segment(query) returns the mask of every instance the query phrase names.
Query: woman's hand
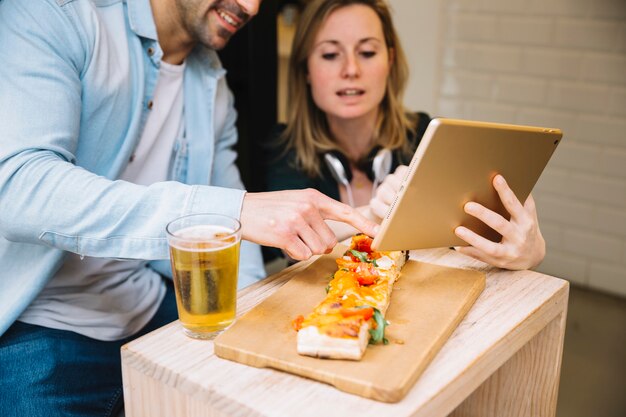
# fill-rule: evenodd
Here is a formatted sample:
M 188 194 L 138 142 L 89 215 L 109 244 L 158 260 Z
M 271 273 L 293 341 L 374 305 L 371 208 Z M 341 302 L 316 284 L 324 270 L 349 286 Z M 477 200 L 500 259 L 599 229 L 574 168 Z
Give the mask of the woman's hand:
M 455 228 L 455 234 L 471 245 L 469 247 L 456 247 L 459 252 L 498 267 L 518 270 L 531 268 L 537 266 L 543 259 L 545 255 L 545 243 L 539 228 L 535 203 L 533 198 L 530 194 L 523 206 L 501 175 L 497 175 L 493 180 L 493 184 L 506 210 L 510 213 L 511 217 L 509 221 L 500 215 L 475 202 L 468 202 L 465 206 L 465 212 L 479 219 L 502 235 L 502 240 L 498 243 L 490 241 L 462 226 Z
M 400 165 L 395 171 L 394 173 L 387 175 L 383 181 L 378 187 L 374 196 L 370 202 L 370 209 L 372 213 L 380 219 L 385 218 L 390 207 L 393 202 L 405 176 L 408 171 L 408 167 L 404 165 Z

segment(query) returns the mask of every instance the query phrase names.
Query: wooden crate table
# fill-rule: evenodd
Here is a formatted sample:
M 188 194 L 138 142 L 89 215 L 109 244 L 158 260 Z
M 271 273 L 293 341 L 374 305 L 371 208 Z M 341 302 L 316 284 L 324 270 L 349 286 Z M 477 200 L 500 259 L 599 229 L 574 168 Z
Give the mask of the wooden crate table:
M 193 340 L 184 335 L 177 320 L 122 347 L 122 363 L 126 417 L 136 417 L 307 416 L 394 416 L 477 416 L 538 417 L 555 416 L 566 317 L 569 285 L 566 281 L 531 271 L 507 271 L 491 267 L 448 249 L 411 251 L 411 259 L 447 266 L 481 270 L 487 274 L 487 286 L 474 305 L 404 399 L 396 403 L 384 403 L 345 393 L 325 384 L 276 370 L 251 367 L 219 358 L 214 353 L 213 342 Z M 308 266 L 312 260 L 296 264 L 240 292 L 238 299 L 238 315 L 242 315 L 278 289 L 292 276 Z

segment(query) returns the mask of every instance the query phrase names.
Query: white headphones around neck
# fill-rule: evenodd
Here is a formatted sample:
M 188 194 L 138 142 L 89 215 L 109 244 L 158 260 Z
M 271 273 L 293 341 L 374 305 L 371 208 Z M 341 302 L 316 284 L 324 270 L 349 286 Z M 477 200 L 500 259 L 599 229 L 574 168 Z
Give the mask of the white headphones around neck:
M 324 154 L 324 159 L 329 170 L 336 182 L 346 187 L 349 206 L 354 207 L 354 201 L 350 183 L 353 177 L 348 160 L 341 152 L 334 150 Z M 371 161 L 371 166 L 368 162 L 365 166 L 365 172 L 368 177 L 373 183 L 372 194 L 378 186 L 391 171 L 392 163 L 392 152 L 388 149 L 379 147 L 374 149 L 369 155 L 376 154 Z

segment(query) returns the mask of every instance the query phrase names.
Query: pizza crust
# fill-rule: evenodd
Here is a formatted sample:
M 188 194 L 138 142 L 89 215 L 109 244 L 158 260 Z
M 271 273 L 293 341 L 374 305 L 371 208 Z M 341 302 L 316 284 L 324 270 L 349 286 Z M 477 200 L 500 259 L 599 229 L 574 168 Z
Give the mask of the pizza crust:
M 346 359 L 357 360 L 361 359 L 369 341 L 369 324 L 363 323 L 359 330 L 358 338 L 341 338 L 333 337 L 320 333 L 317 327 L 313 326 L 308 326 L 303 328 L 298 332 L 297 339 L 297 350 L 298 354 L 322 358 L 333 359 Z

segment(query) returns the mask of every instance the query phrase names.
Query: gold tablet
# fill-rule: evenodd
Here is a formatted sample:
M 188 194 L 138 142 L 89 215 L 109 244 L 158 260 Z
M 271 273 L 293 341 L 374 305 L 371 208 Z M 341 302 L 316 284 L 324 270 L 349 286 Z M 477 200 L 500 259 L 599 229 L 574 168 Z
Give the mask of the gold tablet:
M 496 175 L 501 173 L 520 201 L 524 202 L 537 181 L 561 139 L 563 133 L 558 129 L 439 118 L 431 121 L 411 161 L 408 172 L 394 202 L 382 222 L 381 228 L 372 245 L 376 250 L 399 250 L 457 246 L 467 246 L 466 242 L 456 236 L 453 230 L 461 224 L 490 240 L 500 242 L 501 235 L 477 219 L 464 212 L 464 205 L 470 201 L 475 201 L 510 219 L 510 215 L 504 208 L 491 182 Z

